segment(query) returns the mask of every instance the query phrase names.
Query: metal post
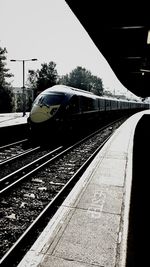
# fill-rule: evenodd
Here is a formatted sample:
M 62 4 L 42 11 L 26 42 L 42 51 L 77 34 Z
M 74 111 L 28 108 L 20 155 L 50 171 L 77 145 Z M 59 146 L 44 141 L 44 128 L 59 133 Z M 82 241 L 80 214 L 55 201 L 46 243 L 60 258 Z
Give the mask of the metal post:
M 23 89 L 22 87 L 23 91 L 23 116 L 27 115 L 26 114 L 26 100 L 25 87 L 25 62 L 23 59 L 22 63 L 23 61 Z
M 26 100 L 25 85 L 25 61 L 37 61 L 37 59 L 35 58 L 31 58 L 33 59 L 23 59 L 25 60 L 20 59 L 19 60 L 13 59 L 9 60 L 13 62 L 19 61 L 23 62 L 23 88 L 22 86 L 23 91 L 22 92 L 23 96 L 22 101 L 23 99 L 23 116 L 27 115 L 26 114 Z

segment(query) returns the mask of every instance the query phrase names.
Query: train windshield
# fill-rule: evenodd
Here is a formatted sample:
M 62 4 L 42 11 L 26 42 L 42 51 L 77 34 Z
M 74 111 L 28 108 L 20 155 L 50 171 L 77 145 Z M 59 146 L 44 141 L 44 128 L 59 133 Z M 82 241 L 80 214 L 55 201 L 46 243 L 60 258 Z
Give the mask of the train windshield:
M 64 99 L 64 94 L 42 94 L 38 96 L 35 100 L 34 104 L 42 106 L 48 106 L 48 107 L 52 105 L 60 105 Z

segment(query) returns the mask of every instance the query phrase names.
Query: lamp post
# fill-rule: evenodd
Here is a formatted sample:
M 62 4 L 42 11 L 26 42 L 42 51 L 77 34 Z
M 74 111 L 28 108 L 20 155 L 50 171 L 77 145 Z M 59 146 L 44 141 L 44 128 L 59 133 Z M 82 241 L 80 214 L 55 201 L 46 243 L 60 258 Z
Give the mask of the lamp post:
M 34 58 L 30 59 L 22 59 L 24 60 L 20 59 L 19 60 L 13 59 L 9 60 L 12 62 L 22 62 L 23 64 L 23 88 L 22 86 L 23 92 L 23 116 L 27 115 L 26 114 L 26 105 L 25 101 L 26 103 L 25 99 L 26 101 L 25 96 L 25 62 L 28 61 L 37 61 L 37 59 Z

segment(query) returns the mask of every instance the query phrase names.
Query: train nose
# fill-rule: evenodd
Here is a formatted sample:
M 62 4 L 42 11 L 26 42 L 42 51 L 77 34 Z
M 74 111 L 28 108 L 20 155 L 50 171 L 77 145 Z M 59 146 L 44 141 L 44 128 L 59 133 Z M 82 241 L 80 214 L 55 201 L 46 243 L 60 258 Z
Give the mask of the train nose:
M 42 106 L 44 107 L 39 107 L 39 106 L 37 107 L 33 107 L 30 113 L 30 118 L 32 122 L 36 123 L 40 123 L 46 121 L 51 117 L 49 108 Z

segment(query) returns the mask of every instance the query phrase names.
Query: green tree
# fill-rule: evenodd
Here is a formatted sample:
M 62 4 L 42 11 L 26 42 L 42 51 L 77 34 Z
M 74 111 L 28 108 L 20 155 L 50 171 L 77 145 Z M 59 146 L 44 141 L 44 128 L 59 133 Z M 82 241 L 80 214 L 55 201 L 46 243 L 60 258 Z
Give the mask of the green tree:
M 28 72 L 29 76 L 28 74 L 28 82 L 27 82 L 29 87 L 33 89 L 36 89 L 37 87 L 37 81 L 38 77 L 37 72 L 38 71 L 30 70 Z
M 45 63 L 41 64 L 41 69 L 36 71 L 32 70 L 29 70 L 28 82 L 29 86 L 30 87 L 35 90 L 35 95 L 36 95 L 40 92 L 41 92 L 46 89 L 56 84 L 57 84 L 58 78 L 58 74 L 56 68 L 56 63 L 55 63 L 52 61 L 48 63 L 49 64 Z
M 0 112 L 11 112 L 12 110 L 12 95 L 13 95 L 10 88 L 10 83 L 7 82 L 7 79 L 13 76 L 13 75 L 9 73 L 9 69 L 7 68 L 6 67 L 6 62 L 5 62 L 7 58 L 6 59 L 6 55 L 7 51 L 6 48 L 1 48 L 0 46 Z
M 59 82 L 61 85 L 61 83 L 66 85 L 81 89 L 88 91 L 92 91 L 94 93 L 98 95 L 102 95 L 103 93 L 103 84 L 101 79 L 95 76 L 93 76 L 91 72 L 80 66 L 78 66 L 70 73 L 65 75 L 60 78 Z
M 92 75 L 90 83 L 90 92 L 91 90 L 94 94 L 102 96 L 100 95 L 104 95 L 103 94 L 104 89 L 102 79 L 96 76 L 94 76 Z
M 63 83 L 70 86 L 81 89 L 86 90 L 90 89 L 88 87 L 91 75 L 91 73 L 84 68 L 83 68 L 79 66 L 75 68 L 71 73 L 66 75 L 61 78 L 63 79 L 60 79 L 60 83 Z
M 13 107 L 12 97 L 13 95 L 9 89 L 4 88 L 0 88 L 0 113 L 2 113 L 11 112 Z
M 16 101 L 17 107 L 16 111 L 18 112 L 22 112 L 23 108 L 22 94 L 20 93 L 18 93 L 17 96 Z

